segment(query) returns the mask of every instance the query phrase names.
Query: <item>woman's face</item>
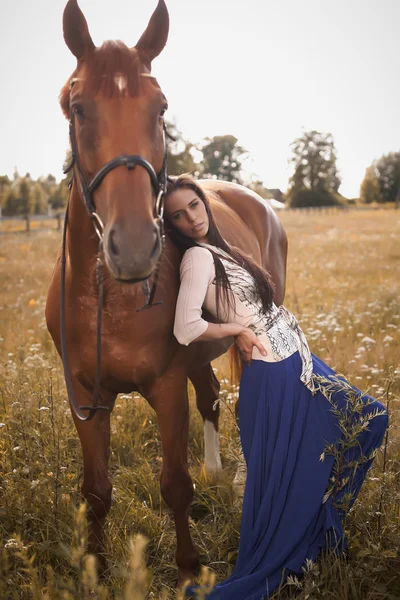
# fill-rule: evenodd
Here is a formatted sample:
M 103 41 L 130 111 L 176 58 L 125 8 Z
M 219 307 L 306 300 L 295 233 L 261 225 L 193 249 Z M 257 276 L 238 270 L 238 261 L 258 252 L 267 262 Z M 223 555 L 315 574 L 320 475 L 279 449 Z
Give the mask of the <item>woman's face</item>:
M 170 223 L 184 235 L 198 242 L 207 243 L 207 235 L 209 227 L 209 219 L 204 202 L 200 199 L 194 191 L 188 188 L 181 188 L 168 195 L 165 205 L 166 216 Z

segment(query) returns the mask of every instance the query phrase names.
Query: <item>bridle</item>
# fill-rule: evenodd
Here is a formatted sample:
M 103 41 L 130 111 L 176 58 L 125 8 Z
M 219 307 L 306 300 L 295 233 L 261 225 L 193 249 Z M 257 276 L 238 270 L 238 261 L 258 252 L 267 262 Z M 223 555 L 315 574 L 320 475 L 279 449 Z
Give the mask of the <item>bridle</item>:
M 98 289 L 97 322 L 96 370 L 94 387 L 91 405 L 79 406 L 74 394 L 67 354 L 66 341 L 65 306 L 66 247 L 66 236 L 68 225 L 68 215 L 72 186 L 75 179 L 73 171 L 69 184 L 70 195 L 65 214 L 62 243 L 61 270 L 60 316 L 61 352 L 68 397 L 75 416 L 81 421 L 90 421 L 99 409 L 111 412 L 108 406 L 98 404 L 100 392 L 101 340 L 102 312 L 104 296 L 103 277 L 103 262 L 102 257 L 104 226 L 101 219 L 97 213 L 94 198 L 94 193 L 108 173 L 120 166 L 125 166 L 128 170 L 132 170 L 139 166 L 144 168 L 148 173 L 156 200 L 154 208 L 154 215 L 160 232 L 162 251 L 165 244 L 164 219 L 164 204 L 167 182 L 167 158 L 166 129 L 164 124 L 163 128 L 164 150 L 163 164 L 160 173 L 157 175 L 152 165 L 145 159 L 139 155 L 120 155 L 107 162 L 95 175 L 90 182 L 82 167 L 78 151 L 75 127 L 75 114 L 70 107 L 69 134 L 72 154 L 70 162 L 64 170 L 65 175 L 76 167 L 82 198 L 99 240 L 99 251 L 97 259 L 96 274 Z M 146 302 L 137 312 L 163 303 L 153 302 L 157 287 L 160 264 L 160 259 L 155 268 L 153 282 L 151 290 L 147 280 L 138 279 L 142 284 Z M 82 410 L 89 411 L 87 417 L 81 414 Z M 71 91 L 76 79 L 72 79 L 70 85 Z

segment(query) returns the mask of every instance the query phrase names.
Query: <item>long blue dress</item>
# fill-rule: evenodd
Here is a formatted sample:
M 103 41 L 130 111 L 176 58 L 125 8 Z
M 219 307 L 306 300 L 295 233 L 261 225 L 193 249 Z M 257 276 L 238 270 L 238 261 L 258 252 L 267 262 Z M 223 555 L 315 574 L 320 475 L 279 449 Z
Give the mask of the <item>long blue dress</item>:
M 375 413 L 368 425 L 357 437 L 358 444 L 344 452 L 345 462 L 349 463 L 362 457 L 356 470 L 341 472 L 341 480 L 350 473 L 349 482 L 336 494 L 327 495 L 336 457 L 326 451 L 329 444 L 337 445 L 342 436 L 335 407 L 345 415 L 350 411 L 349 394 L 340 385 L 331 396 L 321 393 L 321 387 L 315 395 L 299 380 L 303 364 L 298 351 L 287 358 L 277 362 L 254 361 L 244 367 L 240 383 L 239 406 L 240 434 L 243 451 L 247 466 L 247 477 L 243 505 L 239 551 L 236 566 L 231 576 L 217 586 L 209 595 L 210 600 L 259 600 L 268 598 L 290 572 L 301 573 L 306 559 L 315 560 L 322 549 L 329 547 L 340 553 L 346 550 L 348 544 L 343 528 L 343 518 L 355 500 L 373 459 L 373 451 L 381 445 L 388 422 L 387 411 L 382 404 L 351 386 L 353 396 L 359 399 L 361 409 L 351 417 L 352 422 L 369 413 Z M 316 356 L 312 355 L 314 376 L 338 382 L 338 378 L 333 370 Z M 351 500 L 341 509 L 340 501 L 348 498 L 351 493 Z M 193 593 L 195 588 L 189 588 L 187 594 Z

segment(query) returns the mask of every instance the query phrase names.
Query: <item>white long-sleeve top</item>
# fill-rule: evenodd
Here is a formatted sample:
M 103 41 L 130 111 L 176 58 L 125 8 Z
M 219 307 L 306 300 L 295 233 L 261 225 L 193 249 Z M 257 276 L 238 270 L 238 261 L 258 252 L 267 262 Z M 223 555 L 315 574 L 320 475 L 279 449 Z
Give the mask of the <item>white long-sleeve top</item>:
M 247 271 L 235 262 L 223 251 L 219 248 L 211 246 L 223 263 L 231 286 L 234 311 L 227 305 L 222 293 L 220 297 L 220 319 L 224 322 L 234 322 L 252 329 L 268 353 L 264 357 L 254 345 L 251 358 L 268 362 L 281 361 L 299 350 L 303 365 L 301 379 L 314 393 L 314 386 L 312 380 L 312 358 L 306 339 L 295 318 L 285 307 L 273 304 L 267 314 L 263 314 L 261 301 L 253 278 Z M 206 308 L 212 315 L 217 316 L 216 305 L 216 288 L 214 259 L 206 244 L 187 249 L 182 259 L 180 269 L 180 287 L 177 301 L 174 328 L 174 334 L 180 344 L 187 345 L 196 340 L 208 328 L 208 322 L 202 318 L 202 307 Z

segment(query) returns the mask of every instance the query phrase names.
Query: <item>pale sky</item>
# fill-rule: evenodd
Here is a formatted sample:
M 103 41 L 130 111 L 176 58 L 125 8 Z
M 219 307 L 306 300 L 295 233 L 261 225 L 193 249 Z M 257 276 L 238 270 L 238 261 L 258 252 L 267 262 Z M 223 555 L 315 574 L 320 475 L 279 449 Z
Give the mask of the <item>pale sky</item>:
M 167 0 L 170 17 L 170 34 L 166 49 L 153 63 L 153 71 L 169 101 L 168 119 L 175 118 L 183 134 L 195 143 L 207 136 L 233 134 L 251 154 L 252 163 L 248 168 L 260 177 L 267 187 L 287 189 L 289 173 L 290 143 L 305 130 L 314 129 L 333 133 L 338 155 L 338 165 L 343 182 L 339 192 L 350 197 L 357 196 L 366 167 L 383 153 L 400 150 L 400 26 L 400 0 L 188 0 Z M 29 171 L 34 178 L 51 172 L 59 179 L 68 143 L 68 128 L 58 104 L 59 91 L 75 67 L 75 60 L 64 43 L 61 23 L 65 0 L 0 0 L 0 174 L 12 175 L 15 165 L 22 175 Z M 105 39 L 122 39 L 129 47 L 136 44 L 158 0 L 80 0 L 94 43 L 99 46 Z

